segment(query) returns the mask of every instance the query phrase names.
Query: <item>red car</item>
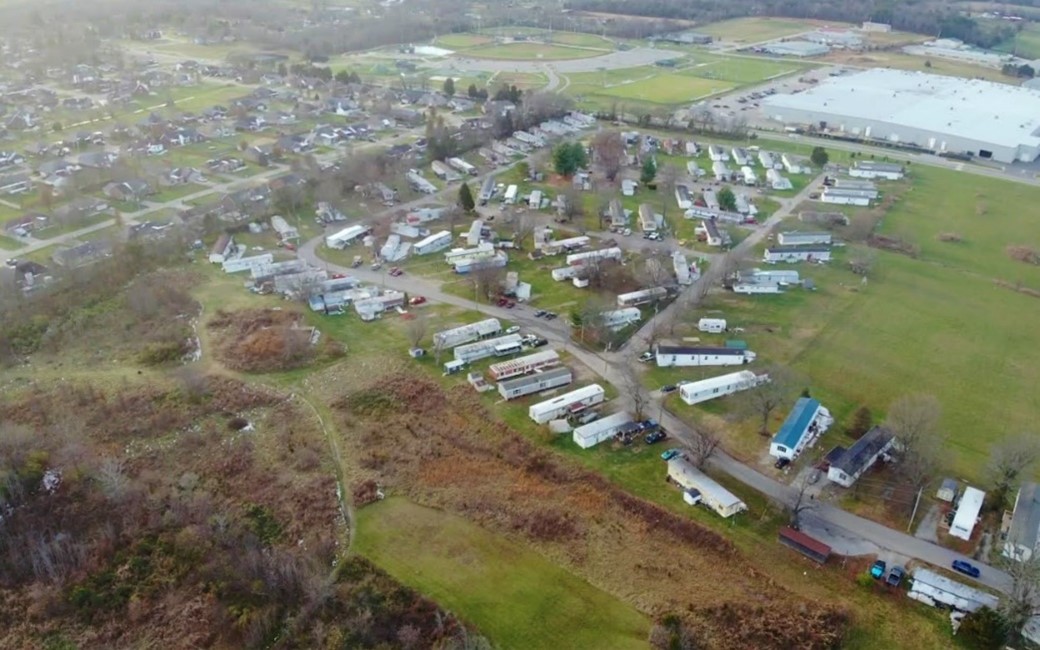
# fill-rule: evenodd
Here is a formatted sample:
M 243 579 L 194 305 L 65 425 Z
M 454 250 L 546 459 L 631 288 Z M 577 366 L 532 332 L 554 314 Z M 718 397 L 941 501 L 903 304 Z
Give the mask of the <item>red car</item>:
M 398 267 L 393 267 L 389 270 L 389 274 L 394 277 L 398 277 L 404 273 L 404 271 Z
M 414 296 L 409 300 L 409 304 L 414 306 L 415 305 L 419 305 L 423 304 L 428 301 L 425 297 L 421 296 Z
M 504 298 L 499 298 L 496 304 L 497 304 L 498 307 L 504 307 L 509 303 L 508 299 Z
M 341 273 L 335 273 L 331 275 L 332 280 L 333 279 L 342 279 L 346 277 L 346 275 Z

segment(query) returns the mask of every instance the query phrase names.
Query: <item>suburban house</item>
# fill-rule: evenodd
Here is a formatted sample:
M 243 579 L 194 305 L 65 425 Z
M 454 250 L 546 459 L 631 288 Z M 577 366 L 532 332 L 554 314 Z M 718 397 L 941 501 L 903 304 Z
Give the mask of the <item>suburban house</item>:
M 770 445 L 770 455 L 776 458 L 783 458 L 794 461 L 806 447 L 811 447 L 818 438 L 830 427 L 834 420 L 827 409 L 823 407 L 819 401 L 813 398 L 802 397 L 795 404 L 784 423 L 773 438 Z
M 58 265 L 67 268 L 76 268 L 88 265 L 111 255 L 112 245 L 104 240 L 97 240 L 83 243 L 72 247 L 58 249 L 52 256 L 52 260 Z
M 114 200 L 124 202 L 137 202 L 154 193 L 152 186 L 146 181 L 139 179 L 131 179 L 126 181 L 109 183 L 104 186 L 103 191 L 104 195 Z
M 683 489 L 684 493 L 693 498 L 687 499 L 688 503 L 702 503 L 713 510 L 722 517 L 727 518 L 748 509 L 746 504 L 733 494 L 695 467 L 691 463 L 681 456 L 677 456 L 668 461 L 668 480 L 676 484 Z
M 828 470 L 828 479 L 844 487 L 851 487 L 861 475 L 874 465 L 877 460 L 889 452 L 895 443 L 895 434 L 882 426 L 874 426 L 847 449 L 844 450 L 833 459 Z
M 1037 549 L 1040 542 L 1040 484 L 1033 482 L 1027 482 L 1022 485 L 1018 492 L 1012 512 L 1010 525 L 1006 535 L 1006 539 L 1002 553 L 1005 557 L 1019 561 L 1029 560 Z
M 503 399 L 509 400 L 567 385 L 573 381 L 573 374 L 569 368 L 563 367 L 557 367 L 533 374 L 515 377 L 511 379 L 503 380 L 498 383 L 498 390 Z
M 766 248 L 764 255 L 764 261 L 769 263 L 784 262 L 814 261 L 821 262 L 831 260 L 831 249 L 824 245 L 782 245 Z
M 572 433 L 572 439 L 581 449 L 587 449 L 613 437 L 633 422 L 633 417 L 629 413 L 621 411 L 575 428 Z
M 745 390 L 752 389 L 770 380 L 767 374 L 757 375 L 748 369 L 724 375 L 705 379 L 684 384 L 680 387 L 680 397 L 687 405 L 692 405 Z
M 754 352 L 722 347 L 686 347 L 658 345 L 655 352 L 657 367 L 673 367 L 742 365 L 752 362 L 756 356 Z
M 985 496 L 984 492 L 969 485 L 964 491 L 958 503 L 956 513 L 949 529 L 950 535 L 965 540 L 970 539 L 975 526 L 978 521 L 980 512 L 984 502 Z
M 605 391 L 599 384 L 592 384 L 542 402 L 529 406 L 529 417 L 538 424 L 544 424 L 552 420 L 579 413 L 590 407 L 603 402 L 605 398 Z
M 30 172 L 17 172 L 0 176 L 0 193 L 11 195 L 23 193 L 31 191 L 33 187 Z

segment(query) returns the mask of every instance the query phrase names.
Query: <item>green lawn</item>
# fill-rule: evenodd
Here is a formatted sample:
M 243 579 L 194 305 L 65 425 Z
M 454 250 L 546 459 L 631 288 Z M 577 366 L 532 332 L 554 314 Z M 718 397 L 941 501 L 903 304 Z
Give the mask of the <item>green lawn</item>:
M 12 238 L 5 235 L 0 235 L 0 249 L 7 250 L 16 250 L 22 247 L 22 243 Z
M 732 90 L 734 85 L 729 83 L 670 73 L 668 73 L 606 88 L 602 88 L 595 94 L 626 99 L 639 100 L 668 105 L 693 102 L 705 97 Z
M 711 35 L 720 40 L 751 43 L 777 39 L 809 31 L 816 27 L 812 22 L 783 18 L 761 17 L 749 17 L 729 20 L 697 27 L 697 31 L 703 33 Z
M 177 200 L 183 197 L 205 190 L 206 186 L 188 183 L 180 185 L 171 186 L 152 196 L 148 200 L 152 202 L 163 203 Z
M 485 530 L 457 516 L 416 505 L 396 497 L 359 510 L 356 549 L 402 582 L 423 592 L 472 623 L 498 647 L 530 650 L 568 648 L 645 648 L 650 625 L 644 616 L 629 606 L 552 563 L 534 551 Z
M 1030 22 L 1027 26 L 1017 33 L 1015 37 L 999 45 L 993 49 L 1013 54 L 1026 59 L 1035 59 L 1040 58 L 1040 25 Z
M 720 58 L 713 61 L 697 63 L 683 70 L 683 74 L 712 79 L 716 79 L 744 84 L 758 83 L 769 79 L 794 73 L 804 70 L 806 66 L 786 61 L 780 61 L 742 57 L 740 58 L 732 57 Z
M 552 45 L 529 42 L 517 42 L 474 48 L 466 51 L 466 57 L 511 60 L 561 60 L 587 58 L 600 55 L 605 53 L 609 50 L 598 50 L 560 45 Z
M 478 34 L 466 33 L 458 33 L 444 35 L 439 37 L 435 40 L 434 44 L 440 47 L 457 50 L 467 49 L 491 44 L 495 41 L 490 37 Z
M 109 214 L 101 213 L 94 216 L 76 221 L 63 224 L 56 223 L 53 225 L 42 230 L 34 231 L 33 236 L 38 239 L 50 239 L 68 233 L 92 226 L 112 218 Z
M 613 49 L 613 43 L 603 37 L 593 34 L 574 32 L 557 31 L 552 33 L 551 42 L 582 47 L 588 47 L 604 49 Z

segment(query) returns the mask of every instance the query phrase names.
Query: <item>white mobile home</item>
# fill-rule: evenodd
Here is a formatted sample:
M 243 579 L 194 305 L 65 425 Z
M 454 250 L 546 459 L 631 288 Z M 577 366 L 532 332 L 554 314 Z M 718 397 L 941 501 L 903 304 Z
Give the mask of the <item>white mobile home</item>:
M 653 288 L 620 294 L 617 297 L 617 305 L 622 308 L 627 307 L 633 307 L 654 302 L 665 298 L 668 294 L 667 288 L 662 287 L 655 287 Z
M 477 219 L 473 221 L 466 235 L 466 242 L 469 247 L 477 247 L 481 242 L 484 224 L 482 220 Z
M 851 205 L 863 207 L 869 206 L 872 199 L 876 197 L 876 193 L 860 190 L 848 190 L 834 189 L 828 187 L 820 194 L 820 202 L 843 205 Z
M 898 164 L 881 162 L 867 161 L 857 161 L 852 168 L 848 172 L 850 176 L 858 178 L 875 179 L 898 180 L 904 177 L 905 171 L 903 166 Z
M 573 375 L 570 369 L 565 367 L 559 367 L 498 382 L 498 390 L 503 399 L 509 400 L 567 385 L 573 381 Z
M 483 257 L 473 257 L 454 262 L 454 272 L 460 274 L 465 274 L 479 268 L 501 268 L 505 267 L 508 261 L 508 257 L 504 251 L 498 250 L 489 256 Z
M 621 329 L 637 322 L 641 319 L 642 315 L 639 309 L 634 307 L 629 307 L 610 311 L 602 312 L 600 315 L 604 326 L 612 330 L 616 330 Z
M 766 151 L 759 151 L 758 158 L 760 165 L 767 170 L 773 170 L 782 165 L 778 165 L 773 155 Z
M 643 203 L 638 206 L 638 215 L 641 228 L 643 232 L 652 232 L 657 230 L 658 226 L 656 215 L 653 209 L 650 205 Z
M 702 193 L 702 195 L 706 208 L 711 211 L 717 211 L 721 208 L 715 190 L 711 188 L 705 188 Z
M 657 367 L 664 367 L 727 366 L 732 365 L 742 365 L 752 362 L 756 356 L 753 352 L 746 350 L 740 350 L 731 348 L 662 346 L 658 345 L 655 352 Z
M 489 373 L 492 380 L 499 381 L 536 372 L 545 369 L 560 365 L 560 356 L 555 350 L 547 350 L 493 364 L 489 368 Z
M 679 285 L 684 286 L 690 285 L 694 280 L 693 275 L 691 272 L 689 263 L 682 251 L 677 250 L 672 253 L 673 268 Z
M 628 217 L 627 217 L 620 201 L 612 198 L 608 204 L 607 213 L 610 219 L 611 227 L 616 228 L 625 228 L 628 224 Z
M 263 254 L 249 257 L 244 257 L 229 259 L 225 260 L 222 264 L 222 270 L 226 273 L 235 273 L 243 271 L 251 271 L 255 268 L 259 268 L 271 265 L 273 262 L 273 255 L 270 253 Z
M 535 423 L 542 424 L 575 413 L 579 413 L 589 407 L 603 402 L 605 398 L 605 391 L 599 384 L 591 384 L 543 402 L 532 405 L 529 409 L 529 416 Z
M 412 248 L 413 255 L 424 255 L 438 252 L 447 248 L 452 244 L 452 236 L 450 232 L 446 231 L 440 231 L 429 236 L 415 243 Z
M 749 164 L 750 158 L 747 151 L 741 148 L 735 147 L 731 149 L 733 161 L 738 165 L 744 166 Z
M 717 161 L 712 163 L 712 170 L 716 180 L 721 182 L 729 179 L 732 173 L 728 166 L 723 161 Z
M 709 159 L 714 162 L 724 162 L 729 160 L 729 154 L 721 147 L 717 145 L 708 145 L 708 151 Z
M 705 175 L 704 171 L 699 165 L 696 161 L 688 161 L 686 164 L 687 171 L 689 175 L 695 178 L 699 178 Z
M 496 252 L 494 246 L 488 242 L 482 242 L 475 247 L 463 249 L 453 249 L 444 253 L 444 258 L 446 263 L 452 266 L 471 261 L 485 259 L 492 257 Z
M 438 191 L 436 186 L 415 171 L 409 171 L 406 175 L 406 179 L 412 189 L 423 194 L 434 194 Z
M 770 445 L 770 456 L 794 461 L 804 449 L 812 446 L 819 437 L 833 424 L 834 420 L 827 409 L 823 407 L 819 401 L 812 398 L 803 397 L 798 400 L 781 427 L 773 438 Z
M 677 184 L 675 188 L 675 196 L 678 206 L 682 210 L 689 209 L 692 205 L 692 200 L 688 186 L 681 184 Z
M 572 431 L 573 442 L 583 449 L 587 449 L 611 438 L 633 421 L 631 415 L 626 412 L 619 412 L 578 427 Z
M 976 524 L 985 498 L 985 493 L 969 485 L 964 491 L 957 506 L 957 510 L 949 530 L 951 535 L 964 540 L 969 540 Z
M 380 250 L 380 256 L 384 261 L 392 263 L 400 261 L 406 258 L 410 252 L 412 245 L 407 242 L 402 242 L 400 235 L 392 234 L 388 236 L 387 240 Z
M 756 185 L 758 181 L 757 175 L 750 166 L 745 165 L 740 168 L 741 173 L 745 185 L 752 186 Z
M 454 157 L 446 161 L 449 166 L 459 172 L 465 175 L 474 176 L 478 174 L 477 168 L 471 164 L 460 158 Z
M 566 263 L 569 265 L 581 265 L 607 259 L 619 261 L 622 256 L 621 248 L 613 247 L 611 248 L 601 249 L 571 254 L 566 257 Z
M 453 355 L 456 360 L 462 361 L 468 363 L 478 360 L 495 356 L 496 350 L 500 346 L 511 346 L 515 345 L 519 346 L 522 340 L 520 336 L 516 334 L 511 334 L 502 336 L 478 341 L 458 346 L 454 348 Z
M 918 567 L 913 569 L 909 598 L 934 606 L 941 606 L 963 612 L 974 612 L 985 606 L 995 610 L 999 607 L 999 599 L 990 593 L 971 587 L 928 569 Z
M 484 181 L 481 187 L 478 198 L 480 204 L 485 205 L 492 199 L 496 191 L 496 184 L 494 176 L 489 175 Z
M 508 205 L 512 205 L 516 203 L 517 196 L 518 192 L 518 186 L 514 184 L 510 184 L 506 190 L 503 198 L 503 202 Z
M 872 198 L 876 198 L 880 194 L 874 181 L 863 179 L 834 179 L 831 186 L 833 189 L 850 190 L 855 190 L 873 193 Z
M 538 210 L 541 208 L 542 198 L 543 196 L 541 190 L 533 190 L 530 194 L 528 198 L 528 207 L 534 210 Z
M 557 282 L 572 279 L 579 276 L 582 272 L 582 268 L 579 266 L 568 266 L 552 270 L 551 275 L 552 279 Z
M 668 479 L 676 484 L 686 492 L 697 492 L 700 497 L 700 502 L 713 510 L 722 517 L 727 518 L 748 509 L 746 504 L 733 494 L 695 467 L 680 455 L 668 461 Z
M 831 233 L 827 232 L 811 232 L 789 231 L 787 232 L 781 232 L 777 234 L 777 243 L 783 246 L 818 245 L 831 245 L 833 240 Z
M 460 175 L 443 162 L 435 160 L 431 164 L 431 168 L 435 176 L 447 182 L 453 182 L 460 179 Z
M 685 384 L 680 387 L 680 397 L 687 404 L 692 405 L 741 391 L 756 387 L 762 383 L 769 381 L 768 375 L 758 375 L 748 370 L 745 370 L 724 375 L 710 378 Z
M 773 190 L 782 191 L 793 189 L 793 185 L 791 181 L 785 177 L 778 171 L 774 169 L 769 169 L 766 173 L 766 179 L 770 186 Z
M 276 215 L 271 217 L 270 222 L 272 228 L 279 236 L 281 242 L 289 242 L 300 239 L 300 235 L 298 229 L 292 226 L 281 216 Z
M 722 333 L 726 331 L 727 327 L 727 322 L 725 319 L 715 318 L 701 318 L 698 322 L 698 330 L 702 332 L 711 333 Z
M 767 248 L 764 253 L 764 261 L 769 263 L 784 262 L 813 261 L 818 262 L 829 261 L 831 257 L 831 250 L 829 246 L 819 245 L 789 245 L 785 246 L 775 246 Z
M 555 241 L 548 241 L 541 245 L 541 249 L 544 255 L 555 255 L 564 252 L 568 252 L 588 246 L 591 240 L 588 236 L 578 236 L 574 237 Z
M 438 332 L 433 335 L 434 346 L 441 349 L 451 348 L 463 344 L 495 336 L 503 330 L 499 319 L 492 318 Z
M 801 159 L 787 153 L 781 154 L 781 161 L 784 168 L 791 174 L 797 174 L 808 173 L 812 170 L 802 163 Z
M 342 249 L 359 240 L 370 232 L 370 228 L 362 225 L 353 225 L 339 231 L 331 235 L 326 236 L 325 241 L 327 248 Z

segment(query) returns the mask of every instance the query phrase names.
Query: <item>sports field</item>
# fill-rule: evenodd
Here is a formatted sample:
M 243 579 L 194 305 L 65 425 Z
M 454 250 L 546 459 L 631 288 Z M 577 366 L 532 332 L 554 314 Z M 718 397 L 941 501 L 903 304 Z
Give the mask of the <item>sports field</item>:
M 767 18 L 752 17 L 729 20 L 698 27 L 696 31 L 711 35 L 720 40 L 732 42 L 752 43 L 783 38 L 815 29 L 817 25 L 810 21 L 802 21 L 784 18 Z
M 699 77 L 722 80 L 742 84 L 759 83 L 769 79 L 803 70 L 806 66 L 791 62 L 742 57 L 705 59 L 699 57 L 692 65 L 683 69 L 683 73 Z
M 609 49 L 590 49 L 531 42 L 514 42 L 509 43 L 477 47 L 466 50 L 465 55 L 472 58 L 478 58 L 512 60 L 563 60 L 593 57 L 608 53 Z
M 733 89 L 734 85 L 726 82 L 705 79 L 679 74 L 661 74 L 654 77 L 601 89 L 603 94 L 622 99 L 631 99 L 660 104 L 671 105 L 692 102 L 702 98 Z
M 392 498 L 359 510 L 356 549 L 402 582 L 423 592 L 474 625 L 502 648 L 548 649 L 567 648 L 645 648 L 650 625 L 645 617 L 628 605 L 553 564 L 535 552 L 451 514 L 415 505 L 401 498 Z

